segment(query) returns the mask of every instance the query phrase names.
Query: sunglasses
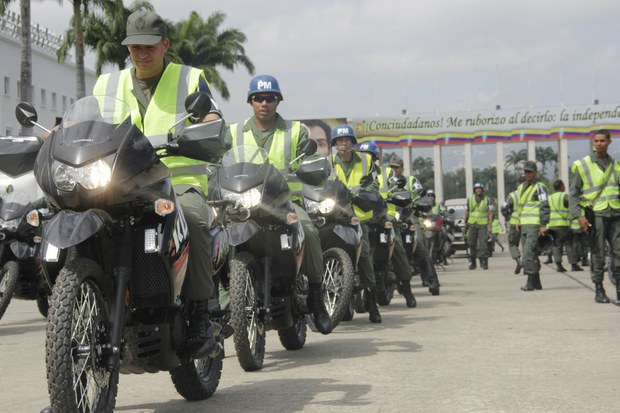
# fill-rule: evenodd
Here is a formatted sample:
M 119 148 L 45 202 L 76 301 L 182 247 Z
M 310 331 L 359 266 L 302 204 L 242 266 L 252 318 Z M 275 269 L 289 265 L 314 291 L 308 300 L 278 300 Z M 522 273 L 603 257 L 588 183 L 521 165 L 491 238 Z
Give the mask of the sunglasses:
M 261 103 L 265 101 L 268 103 L 273 103 L 277 101 L 278 97 L 274 95 L 252 95 L 252 100 L 257 103 Z

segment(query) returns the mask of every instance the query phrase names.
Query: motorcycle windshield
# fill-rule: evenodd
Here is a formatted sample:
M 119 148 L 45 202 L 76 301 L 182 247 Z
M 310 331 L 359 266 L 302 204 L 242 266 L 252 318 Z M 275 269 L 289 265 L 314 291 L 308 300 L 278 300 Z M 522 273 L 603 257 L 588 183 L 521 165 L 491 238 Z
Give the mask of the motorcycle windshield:
M 77 101 L 69 107 L 64 116 L 61 125 L 64 130 L 62 134 L 62 143 L 67 146 L 78 147 L 91 145 L 100 143 L 105 141 L 118 125 L 131 118 L 131 112 L 129 106 L 124 102 L 109 96 L 88 96 Z
M 3 194 L 0 202 L 0 219 L 7 221 L 20 218 L 24 215 L 29 207 L 31 199 L 25 192 L 12 192 Z
M 236 183 L 241 186 L 235 185 L 236 189 L 247 189 L 248 186 L 254 186 L 263 182 L 265 172 L 265 167 L 269 167 L 269 160 L 267 152 L 262 148 L 254 146 L 249 146 L 241 145 L 226 152 L 222 159 L 222 165 L 221 170 L 224 175 L 226 180 L 231 183 Z

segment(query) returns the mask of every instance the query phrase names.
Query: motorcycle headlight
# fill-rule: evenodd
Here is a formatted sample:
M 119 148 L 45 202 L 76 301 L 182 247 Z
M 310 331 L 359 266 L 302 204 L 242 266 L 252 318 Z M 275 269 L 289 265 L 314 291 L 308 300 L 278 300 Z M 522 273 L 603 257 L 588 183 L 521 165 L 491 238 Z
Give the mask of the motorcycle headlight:
M 433 226 L 432 220 L 430 219 L 425 219 L 424 222 L 424 227 L 427 229 L 431 229 Z
M 397 210 L 395 213 L 395 220 L 398 221 L 400 220 L 400 214 Z
M 99 189 L 107 186 L 111 179 L 111 168 L 109 164 L 103 160 L 99 160 L 87 165 L 77 168 L 58 162 L 54 172 L 54 181 L 57 188 L 64 191 L 72 191 L 78 183 L 87 190 Z
M 335 206 L 335 201 L 331 198 L 326 198 L 325 200 L 318 202 L 317 201 L 305 200 L 306 209 L 309 214 L 313 214 L 318 211 L 322 214 L 328 214 L 332 212 Z
M 242 193 L 237 193 L 227 192 L 225 195 L 225 199 L 227 199 L 235 201 L 242 205 L 245 208 L 251 209 L 257 206 L 261 203 L 262 199 L 262 195 L 258 188 L 253 188 L 249 190 Z
M 18 219 L 9 220 L 7 221 L 0 219 L 0 228 L 5 229 L 11 231 L 15 231 L 18 227 L 21 220 L 21 218 L 16 218 Z

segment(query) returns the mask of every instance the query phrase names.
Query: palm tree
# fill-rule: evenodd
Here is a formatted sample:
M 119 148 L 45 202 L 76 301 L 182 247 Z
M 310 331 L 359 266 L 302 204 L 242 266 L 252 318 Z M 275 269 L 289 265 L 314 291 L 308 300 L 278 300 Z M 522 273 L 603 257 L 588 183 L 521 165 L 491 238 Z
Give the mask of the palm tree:
M 519 165 L 527 160 L 527 149 L 522 149 L 518 151 L 519 152 L 512 150 L 506 157 L 505 163 L 505 167 L 512 166 L 514 171 Z
M 546 170 L 547 164 L 553 162 L 557 162 L 557 155 L 553 148 L 549 147 L 542 147 L 536 146 L 536 160 L 542 163 L 542 169 L 541 174 L 546 176 Z
M 57 54 L 58 61 L 62 62 L 66 60 L 70 46 L 73 46 L 75 53 L 76 81 L 76 96 L 78 99 L 86 96 L 85 85 L 84 58 L 85 54 L 85 48 L 83 24 L 83 16 L 90 15 L 90 7 L 102 7 L 106 3 L 114 3 L 114 0 L 70 0 L 73 6 L 73 15 L 71 19 L 71 28 L 67 30 L 65 37 L 65 41 L 61 47 Z
M 197 12 L 192 11 L 187 20 L 168 27 L 171 43 L 169 54 L 173 61 L 202 69 L 213 86 L 226 101 L 230 98 L 230 93 L 226 84 L 215 67 L 220 65 L 231 71 L 239 64 L 243 65 L 250 75 L 254 73 L 254 65 L 246 55 L 243 45 L 247 39 L 244 33 L 236 29 L 227 29 L 220 32 L 220 26 L 225 18 L 225 14 L 221 12 L 213 12 L 205 22 Z

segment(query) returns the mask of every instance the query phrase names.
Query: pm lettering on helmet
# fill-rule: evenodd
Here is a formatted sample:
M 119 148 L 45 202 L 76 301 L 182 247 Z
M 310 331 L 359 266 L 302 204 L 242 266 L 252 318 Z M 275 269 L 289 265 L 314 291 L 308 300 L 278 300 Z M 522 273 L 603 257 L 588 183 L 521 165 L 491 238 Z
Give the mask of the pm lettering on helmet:
M 346 134 L 350 131 L 346 128 L 338 128 L 337 133 L 338 135 L 345 134 Z
M 265 81 L 259 80 L 257 83 L 257 89 L 260 90 L 267 89 L 265 90 L 270 90 L 272 89 L 272 85 L 270 81 Z

